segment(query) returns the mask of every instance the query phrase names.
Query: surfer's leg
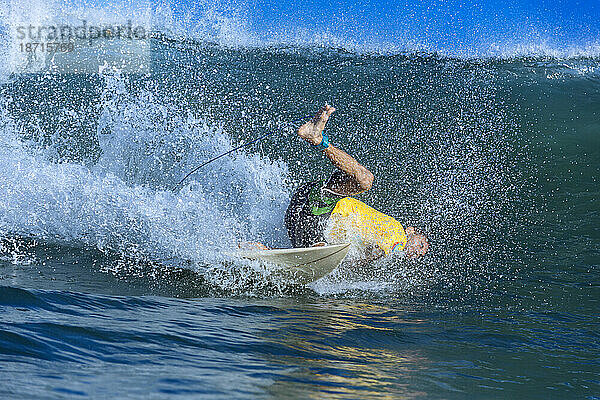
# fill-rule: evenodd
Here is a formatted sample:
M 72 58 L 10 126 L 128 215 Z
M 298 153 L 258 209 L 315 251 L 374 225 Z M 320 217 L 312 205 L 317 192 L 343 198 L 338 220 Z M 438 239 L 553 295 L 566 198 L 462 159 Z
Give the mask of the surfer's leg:
M 374 178 L 373 174 L 366 168 L 357 162 L 352 156 L 330 144 L 324 151 L 326 155 L 333 165 L 346 174 L 332 181 L 328 182 L 328 188 L 337 194 L 345 196 L 353 195 L 370 189 L 372 185 Z M 298 135 L 305 140 L 313 145 L 317 145 L 321 144 L 323 137 L 322 133 L 329 118 L 336 109 L 326 104 L 315 116 L 312 120 L 302 125 L 298 130 Z
M 357 160 L 342 150 L 331 145 L 323 151 L 327 157 L 343 174 L 334 174 L 328 181 L 326 187 L 335 193 L 344 196 L 351 196 L 369 190 L 372 186 L 374 178 L 373 174 L 365 167 L 360 164 Z

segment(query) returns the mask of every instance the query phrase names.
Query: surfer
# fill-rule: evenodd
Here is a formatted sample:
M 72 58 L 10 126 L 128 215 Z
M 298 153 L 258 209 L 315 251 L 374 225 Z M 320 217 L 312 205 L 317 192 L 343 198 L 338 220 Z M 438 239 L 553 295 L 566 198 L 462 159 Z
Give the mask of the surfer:
M 351 242 L 357 239 L 365 245 L 365 258 L 372 260 L 395 252 L 404 251 L 408 257 L 417 257 L 426 253 L 429 245 L 426 237 L 416 232 L 414 227 L 409 227 L 405 230 L 398 221 L 351 197 L 368 190 L 372 187 L 374 177 L 372 173 L 348 154 L 332 145 L 324 129 L 327 121 L 336 109 L 326 104 L 311 120 L 300 126 L 296 134 L 315 147 L 318 151 L 322 151 L 337 169 L 328 179 L 305 183 L 296 190 L 286 211 L 285 222 L 289 237 L 294 247 L 309 247 L 317 245 Z

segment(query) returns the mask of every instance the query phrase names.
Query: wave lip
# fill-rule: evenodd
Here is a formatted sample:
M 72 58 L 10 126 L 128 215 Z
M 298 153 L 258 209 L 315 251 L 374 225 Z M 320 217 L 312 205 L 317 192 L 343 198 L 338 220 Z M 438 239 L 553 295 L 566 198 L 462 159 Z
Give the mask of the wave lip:
M 451 0 L 442 5 L 434 2 L 419 4 L 371 4 L 359 9 L 349 4 L 325 5 L 315 10 L 299 4 L 293 9 L 287 9 L 285 4 L 258 4 L 251 8 L 243 3 L 224 3 L 218 0 L 189 4 L 184 2 L 166 1 L 151 5 L 145 0 L 139 0 L 120 5 L 85 5 L 47 0 L 31 0 L 36 12 L 24 10 L 16 0 L 8 5 L 0 6 L 0 32 L 14 32 L 16 21 L 47 25 L 57 21 L 86 21 L 100 25 L 116 17 L 146 26 L 154 38 L 165 38 L 202 43 L 213 43 L 228 48 L 319 47 L 342 49 L 353 53 L 390 55 L 420 53 L 465 59 L 544 57 L 563 59 L 600 57 L 600 11 L 598 6 L 582 4 L 575 10 L 564 10 L 558 7 L 551 11 L 538 6 L 528 9 L 522 5 L 507 4 L 502 6 L 489 2 L 474 4 L 457 4 Z M 0 56 L 5 58 L 5 67 L 15 61 L 8 50 L 16 46 L 10 35 L 0 35 Z M 0 64 L 0 78 L 6 79 L 7 73 Z M 107 51 L 103 57 L 109 59 L 116 51 Z

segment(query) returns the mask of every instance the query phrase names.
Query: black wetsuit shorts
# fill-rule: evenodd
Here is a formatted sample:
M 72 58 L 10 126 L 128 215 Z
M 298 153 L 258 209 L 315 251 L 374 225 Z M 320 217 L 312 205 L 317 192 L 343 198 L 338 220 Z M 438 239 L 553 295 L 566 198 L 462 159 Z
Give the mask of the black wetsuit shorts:
M 287 229 L 289 238 L 292 243 L 293 247 L 309 247 L 316 243 L 325 241 L 324 235 L 327 223 L 331 214 L 337 203 L 344 196 L 338 196 L 325 189 L 325 181 L 321 180 L 307 183 L 299 187 L 294 194 L 287 209 L 285 217 L 285 225 Z

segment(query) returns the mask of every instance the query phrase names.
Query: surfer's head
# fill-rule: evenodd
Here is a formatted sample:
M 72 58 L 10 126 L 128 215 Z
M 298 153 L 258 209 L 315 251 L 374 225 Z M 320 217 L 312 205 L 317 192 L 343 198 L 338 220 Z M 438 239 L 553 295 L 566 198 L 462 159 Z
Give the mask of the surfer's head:
M 408 227 L 406 230 L 407 239 L 408 239 L 407 243 L 404 249 L 405 252 L 408 257 L 418 257 L 424 255 L 428 250 L 429 244 L 427 238 L 423 235 L 416 232 L 414 227 Z

